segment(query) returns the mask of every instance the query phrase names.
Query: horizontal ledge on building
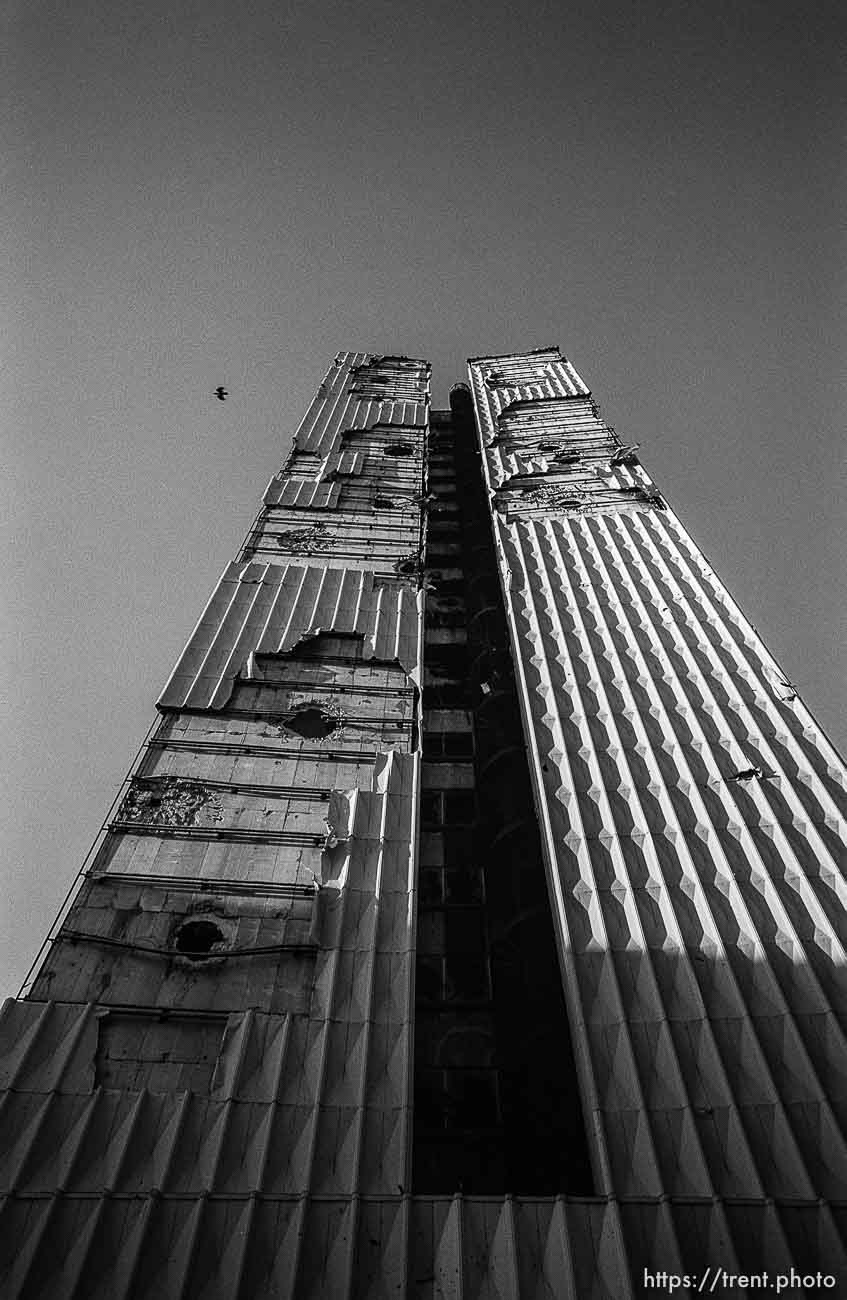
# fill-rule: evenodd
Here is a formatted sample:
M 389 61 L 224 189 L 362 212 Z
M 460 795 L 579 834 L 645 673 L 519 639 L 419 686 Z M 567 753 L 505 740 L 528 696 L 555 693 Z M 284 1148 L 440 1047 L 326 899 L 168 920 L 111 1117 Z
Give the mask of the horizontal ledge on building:
M 413 697 L 415 688 L 404 684 L 388 685 L 348 682 L 324 682 L 300 678 L 279 679 L 257 675 L 238 679 L 238 685 L 247 687 L 259 685 L 274 686 L 290 691 L 310 692 L 316 695 L 359 695 L 379 697 Z M 217 716 L 216 717 L 253 720 L 273 725 L 283 725 L 285 709 L 273 710 L 244 709 L 225 707 L 220 710 L 173 706 L 164 706 L 168 712 Z M 403 670 L 399 660 L 380 660 L 365 657 L 355 659 L 348 656 L 341 661 L 346 665 L 370 669 Z M 306 662 L 319 666 L 331 661 L 307 653 L 297 654 L 298 646 L 281 656 L 289 663 L 296 662 L 301 665 Z M 299 643 L 307 651 L 310 643 L 307 638 Z
M 663 1195 L 651 1196 L 644 1195 L 596 1196 L 568 1194 L 534 1195 L 530 1193 L 470 1194 L 459 1192 L 419 1194 L 408 1191 L 379 1194 L 346 1194 L 298 1192 L 280 1193 L 253 1191 L 245 1192 L 162 1192 L 156 1187 L 147 1192 L 118 1192 L 107 1188 L 100 1192 L 39 1191 L 25 1192 L 11 1191 L 8 1198 L 21 1202 L 41 1202 L 62 1198 L 71 1201 L 95 1203 L 104 1201 L 194 1203 L 199 1202 L 244 1204 L 253 1201 L 275 1204 L 299 1204 L 305 1202 L 317 1204 L 348 1205 L 355 1203 L 379 1205 L 399 1205 L 407 1202 L 423 1205 L 460 1203 L 501 1205 L 505 1202 L 533 1205 L 573 1204 L 594 1207 L 614 1206 L 659 1207 L 663 1205 L 702 1207 L 800 1209 L 847 1208 L 847 1199 L 838 1199 Z
M 373 507 L 373 495 L 356 499 L 370 511 L 352 509 L 348 504 L 333 507 L 315 506 L 309 507 L 284 504 L 264 505 L 253 533 L 254 538 L 278 536 L 286 524 L 292 523 L 299 528 L 307 528 L 314 524 L 324 524 L 327 529 L 334 524 L 339 530 L 333 540 L 347 540 L 361 544 L 375 540 L 377 531 L 398 534 L 415 531 L 419 525 L 418 518 L 405 523 L 409 515 L 409 508 L 424 504 L 421 500 L 414 500 L 414 494 L 406 494 L 401 502 L 399 493 L 394 493 L 392 507 Z M 297 519 L 292 521 L 276 517 L 271 518 L 271 512 L 292 510 L 301 514 L 310 508 L 317 518 L 308 522 Z M 403 519 L 381 519 L 381 511 L 404 510 Z M 361 536 L 347 537 L 339 531 L 345 528 L 358 529 Z M 347 513 L 362 517 L 363 522 L 347 523 L 344 518 Z M 378 490 L 375 494 L 378 498 L 383 494 Z M 375 519 L 374 509 L 380 513 Z
M 377 561 L 382 558 L 387 565 L 394 565 L 395 556 L 380 557 L 372 552 L 354 552 L 333 547 L 322 550 L 315 548 L 307 551 L 303 550 L 287 549 L 280 546 L 266 546 L 253 544 L 245 549 L 247 559 L 258 553 L 284 557 L 293 556 L 307 567 L 315 567 L 307 562 L 313 559 L 318 567 L 327 568 L 326 559 L 331 558 L 341 561 L 369 562 L 371 566 L 368 571 L 373 573 L 379 579 L 394 575 L 393 568 L 379 569 Z
M 321 801 L 328 800 L 331 792 L 329 788 L 317 789 L 307 786 L 281 786 L 244 782 L 217 781 L 178 773 L 140 775 L 133 778 L 133 784 L 140 788 L 157 788 L 163 781 L 178 782 L 181 786 L 195 790 L 202 790 L 284 798 L 298 798 L 306 800 Z
M 220 828 L 209 826 L 185 826 L 177 824 L 124 821 L 115 820 L 106 828 L 111 833 L 183 839 L 228 841 L 324 847 L 326 843 L 326 835 L 295 831 L 264 831 L 233 828 Z
M 189 704 L 177 705 L 161 704 L 156 706 L 162 714 L 209 717 L 223 721 L 236 720 L 253 721 L 267 725 L 283 725 L 284 709 L 272 710 L 244 709 L 225 706 L 219 709 L 193 706 Z M 241 679 L 239 685 L 276 685 L 285 689 L 309 691 L 316 695 L 344 695 L 359 693 L 358 688 L 352 685 L 315 682 L 279 681 L 259 677 Z M 369 693 L 414 696 L 416 687 L 403 685 L 395 687 L 372 687 Z M 400 667 L 399 661 L 378 661 L 363 659 L 359 661 L 364 667 Z M 314 659 L 309 661 L 320 666 L 320 659 Z
M 329 761 L 356 762 L 372 765 L 380 751 L 374 750 L 340 750 L 336 748 L 329 750 L 316 747 L 300 746 L 273 746 L 197 740 L 190 741 L 155 737 L 148 742 L 148 746 L 193 752 L 215 753 L 224 755 L 287 758 L 295 759 L 304 757 Z M 178 713 L 183 710 L 173 710 Z
M 151 875 L 105 871 L 88 873 L 84 879 L 97 883 L 105 883 L 114 887 L 129 886 L 178 892 L 222 894 L 312 900 L 319 889 L 317 881 L 309 885 L 287 884 L 282 882 L 264 881 L 241 881 L 222 878 L 211 879 L 207 878 L 171 875 Z
M 135 943 L 110 937 L 71 930 L 61 930 L 53 942 L 81 942 L 124 949 L 171 960 L 177 958 L 190 961 L 196 965 L 211 964 L 233 957 L 256 956 L 282 952 L 294 952 L 313 953 L 319 951 L 319 946 L 313 942 L 276 944 L 198 952 L 192 952 Z
M 68 1007 L 83 1008 L 86 1015 L 102 1012 L 124 1016 L 155 1017 L 164 1021 L 171 1019 L 201 1021 L 226 1021 L 229 1017 L 245 1015 L 251 1017 L 260 1016 L 282 1020 L 291 1013 L 287 1011 L 270 1011 L 265 1008 L 254 1006 L 226 1009 L 205 1007 L 201 1008 L 143 1002 L 123 1003 L 98 1000 L 48 999 L 31 999 L 33 1003 L 43 1008 Z M 55 1089 L 46 1090 L 53 1093 L 59 1091 Z M 145 1088 L 137 1091 L 150 1091 Z

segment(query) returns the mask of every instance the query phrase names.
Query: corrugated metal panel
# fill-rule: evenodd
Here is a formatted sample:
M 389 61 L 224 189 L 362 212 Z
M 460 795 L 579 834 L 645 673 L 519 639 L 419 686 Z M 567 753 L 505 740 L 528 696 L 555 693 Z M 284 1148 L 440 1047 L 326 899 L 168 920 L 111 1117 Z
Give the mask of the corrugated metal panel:
M 775 1291 L 779 1268 L 781 1294 L 796 1297 L 820 1295 L 824 1286 L 791 1286 L 789 1273 L 842 1275 L 847 1260 L 833 1223 L 812 1205 L 761 1204 L 727 1201 L 614 1201 L 564 1199 L 374 1196 L 351 1199 L 212 1195 L 199 1200 L 108 1193 L 103 1197 L 10 1198 L 1 1209 L 0 1284 L 9 1300 L 39 1296 L 59 1300 L 178 1300 L 186 1296 L 202 1300 L 306 1300 L 348 1295 L 367 1300 L 400 1294 L 422 1300 L 458 1300 L 470 1296 L 493 1300 L 626 1300 L 667 1288 L 667 1274 L 687 1275 L 694 1280 L 675 1295 L 710 1294 L 748 1293 L 734 1282 L 725 1286 L 720 1273 L 761 1275 L 760 1258 L 774 1260 L 769 1286 Z M 644 1269 L 665 1279 L 644 1284 Z M 812 1215 L 824 1225 L 810 1231 Z
M 365 460 L 364 454 L 359 451 L 345 451 L 335 456 L 332 472 L 337 475 L 361 475 Z
M 320 629 L 363 633 L 369 654 L 380 659 L 398 659 L 409 673 L 415 669 L 419 618 L 417 594 L 407 583 L 388 584 L 371 572 L 302 567 L 295 565 L 250 563 L 245 566 L 229 565 L 160 699 L 160 707 L 222 708 L 227 704 L 235 679 L 244 670 L 249 653 L 282 653 L 293 648 L 301 638 Z
M 540 401 L 565 398 L 580 394 L 588 395 L 589 391 L 569 361 L 556 349 L 545 349 L 536 353 L 474 359 L 470 367 L 471 385 L 480 428 L 486 440 L 496 432 L 499 418 L 505 409 L 518 401 Z
M 326 455 L 334 448 L 338 435 L 348 429 L 365 429 L 377 424 L 416 427 L 423 432 L 428 416 L 428 401 L 396 400 L 382 400 L 350 391 L 354 381 L 351 371 L 368 360 L 367 354 L 345 353 L 331 368 L 295 434 L 293 446 L 300 450 Z M 425 386 L 428 393 L 428 379 Z
M 352 429 L 370 429 L 376 426 L 394 426 L 423 431 L 428 418 L 428 406 L 423 403 L 407 401 L 390 401 L 370 399 L 362 399 L 357 402 L 348 427 Z
M 308 507 L 322 509 L 334 509 L 337 504 L 340 488 L 337 482 L 313 482 L 288 479 L 283 472 L 271 479 L 262 500 L 266 506 Z
M 840 1009 L 844 992 L 844 882 L 837 854 L 844 838 L 847 779 L 843 766 L 757 636 L 671 512 L 644 504 L 580 513 L 548 503 L 530 512 L 515 502 L 507 516 L 495 511 L 494 525 L 524 712 L 587 1111 L 594 1113 L 610 1189 L 618 1195 L 844 1197 L 847 1186 L 845 1047 Z M 496 358 L 469 367 L 481 431 L 497 430 L 501 393 L 484 382 Z M 606 489 L 653 485 L 642 469 L 618 464 L 601 475 Z M 491 500 L 504 472 L 501 452 L 481 438 Z

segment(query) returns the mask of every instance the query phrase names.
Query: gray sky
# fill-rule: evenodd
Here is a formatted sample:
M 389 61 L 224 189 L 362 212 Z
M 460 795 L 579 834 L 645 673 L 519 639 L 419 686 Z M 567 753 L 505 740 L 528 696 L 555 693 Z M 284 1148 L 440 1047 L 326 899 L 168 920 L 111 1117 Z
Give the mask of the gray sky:
M 153 703 L 225 563 L 233 556 L 325 368 L 339 348 L 400 352 L 432 360 L 437 405 L 473 355 L 560 344 L 626 441 L 640 441 L 646 465 L 836 743 L 847 741 L 843 476 L 845 251 L 843 5 L 774 2 L 578 3 L 275 4 L 270 1 L 0 0 L 0 44 L 7 50 L 0 118 L 5 197 L 2 433 L 9 474 L 2 490 L 4 675 L 1 994 L 15 992 L 153 716 Z M 225 404 L 211 396 L 218 383 L 232 392 Z

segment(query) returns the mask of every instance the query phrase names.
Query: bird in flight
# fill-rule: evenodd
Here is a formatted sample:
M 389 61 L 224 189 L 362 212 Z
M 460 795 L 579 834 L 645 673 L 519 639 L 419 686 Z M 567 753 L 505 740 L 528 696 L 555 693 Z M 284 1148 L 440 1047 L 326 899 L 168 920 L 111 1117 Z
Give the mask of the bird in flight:
M 215 394 L 219 400 L 224 401 L 228 395 L 228 392 L 225 387 L 220 386 L 215 390 Z

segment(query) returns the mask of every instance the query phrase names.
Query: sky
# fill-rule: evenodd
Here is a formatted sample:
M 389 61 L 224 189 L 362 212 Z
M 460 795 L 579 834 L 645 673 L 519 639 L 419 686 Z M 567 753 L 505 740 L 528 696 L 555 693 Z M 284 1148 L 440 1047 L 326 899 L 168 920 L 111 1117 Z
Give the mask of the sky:
M 338 349 L 401 353 L 431 360 L 435 405 L 444 405 L 469 356 L 560 345 L 625 442 L 639 442 L 645 465 L 837 746 L 847 749 L 847 527 L 844 508 L 845 346 L 845 102 L 843 5 L 715 0 L 422 4 L 180 0 L 0 0 L 0 162 L 3 178 L 0 434 L 7 471 L 0 493 L 5 562 L 0 580 L 5 716 L 0 743 L 0 996 L 15 994 L 154 716 L 154 704 L 223 567 L 234 556 L 318 383 Z

